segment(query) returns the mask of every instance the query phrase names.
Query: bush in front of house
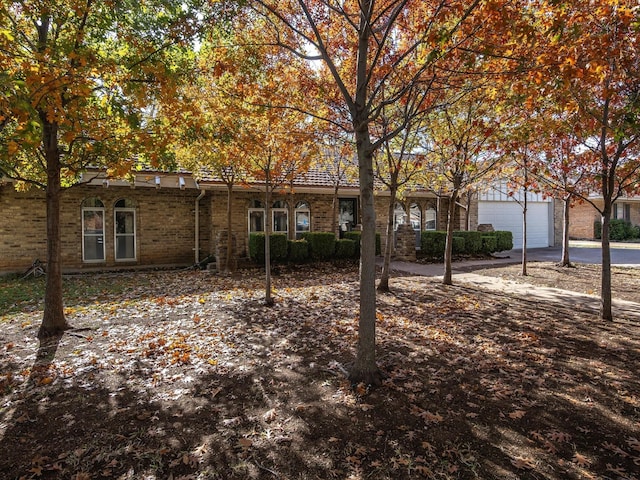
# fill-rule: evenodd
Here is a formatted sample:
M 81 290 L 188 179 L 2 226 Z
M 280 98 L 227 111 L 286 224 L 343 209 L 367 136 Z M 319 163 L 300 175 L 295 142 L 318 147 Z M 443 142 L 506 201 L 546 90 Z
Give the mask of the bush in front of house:
M 356 244 L 356 249 L 355 256 L 358 257 L 360 256 L 360 247 L 361 231 L 358 230 L 354 231 L 344 232 L 343 238 L 348 239 L 354 240 Z M 375 246 L 375 255 L 381 255 L 381 237 L 380 233 L 376 233 Z
M 459 252 L 464 254 L 477 255 L 483 251 L 482 241 L 483 233 L 478 231 L 456 231 L 453 233 L 454 237 L 460 237 L 464 239 L 464 250 Z M 454 242 L 454 253 L 456 246 Z
M 286 235 L 281 233 L 272 233 L 270 236 L 270 259 L 273 261 L 284 260 L 287 258 L 288 248 L 288 241 Z M 252 260 L 259 264 L 263 264 L 265 261 L 265 234 L 261 232 L 256 233 L 251 233 L 249 237 L 249 255 Z
M 302 262 L 308 259 L 309 255 L 309 244 L 306 240 L 303 239 L 299 240 L 288 240 L 288 257 L 289 261 L 296 262 Z
M 495 252 L 507 251 L 513 249 L 513 235 L 511 231 L 496 231 L 492 232 L 486 232 L 485 235 L 490 236 L 495 236 L 497 240 L 497 243 Z
M 309 257 L 315 260 L 324 260 L 332 258 L 334 256 L 336 247 L 336 237 L 334 232 L 305 232 L 303 235 L 303 239 L 307 241 L 309 246 Z
M 466 242 L 465 238 L 461 236 L 457 236 L 458 231 L 452 238 L 452 253 L 455 254 L 464 254 L 468 253 L 466 247 Z
M 483 235 L 482 238 L 482 252 L 488 254 L 493 253 L 497 251 L 497 236 Z
M 613 241 L 620 241 L 631 240 L 640 238 L 640 226 L 633 226 L 630 222 L 619 219 L 610 219 L 610 226 L 609 239 Z M 594 222 L 594 238 L 598 239 L 602 238 L 602 222 L 598 220 Z
M 434 258 L 443 258 L 445 249 L 446 239 L 446 232 L 442 231 L 421 231 L 421 255 Z
M 335 257 L 340 259 L 351 258 L 355 258 L 356 248 L 356 242 L 351 239 L 343 238 L 337 240 L 336 243 Z

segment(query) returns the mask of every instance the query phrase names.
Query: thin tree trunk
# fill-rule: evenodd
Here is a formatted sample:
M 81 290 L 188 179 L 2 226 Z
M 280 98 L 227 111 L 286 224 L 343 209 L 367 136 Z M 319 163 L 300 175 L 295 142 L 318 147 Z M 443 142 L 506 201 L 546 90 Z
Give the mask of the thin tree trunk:
M 571 267 L 569 255 L 569 229 L 570 215 L 571 195 L 569 195 L 563 199 L 563 231 L 562 252 L 561 261 L 559 266 L 564 267 Z
M 527 193 L 525 190 L 525 194 L 523 210 L 523 228 L 522 251 L 522 255 L 521 276 L 528 276 L 527 267 L 527 208 L 528 210 L 527 203 Z
M 444 258 L 444 264 L 443 285 L 452 285 L 452 267 L 453 245 L 454 218 L 455 214 L 455 208 L 458 195 L 458 190 L 455 186 L 449 199 L 447 219 L 447 228 Z
M 47 182 L 46 195 L 47 217 L 47 269 L 43 319 L 37 337 L 41 339 L 58 335 L 71 328 L 64 315 L 61 258 L 60 207 L 61 193 L 61 182 L 60 178 L 61 168 L 58 146 L 57 127 L 46 121 L 46 113 L 42 112 L 40 116 L 42 121 L 43 129 L 43 147 L 45 151 L 47 167 Z
M 334 188 L 332 207 L 333 222 L 334 230 L 336 235 L 336 239 L 340 237 L 340 226 L 338 218 L 339 198 L 338 199 L 339 184 L 336 184 Z
M 227 183 L 227 247 L 225 263 L 225 270 L 228 274 L 232 272 L 231 264 L 232 264 L 233 243 L 232 226 L 232 195 L 233 183 Z
M 601 306 L 600 315 L 603 320 L 613 321 L 612 308 L 611 275 L 611 263 L 610 242 L 609 238 L 610 228 L 611 198 L 605 198 L 605 206 L 603 210 L 602 223 L 601 252 L 602 250 L 601 291 Z
M 388 210 L 388 219 L 386 229 L 386 242 L 381 277 L 378 285 L 377 290 L 381 292 L 389 292 L 390 262 L 392 252 L 394 248 L 393 241 L 394 232 L 393 228 L 394 224 L 394 218 L 396 198 L 396 189 L 393 185 L 393 179 L 392 181 L 392 185 L 390 189 L 390 198 Z
M 271 221 L 271 190 L 270 173 L 267 169 L 266 174 L 265 209 L 265 243 L 264 247 L 265 257 L 265 304 L 271 307 L 274 303 L 271 293 L 271 266 L 270 251 Z

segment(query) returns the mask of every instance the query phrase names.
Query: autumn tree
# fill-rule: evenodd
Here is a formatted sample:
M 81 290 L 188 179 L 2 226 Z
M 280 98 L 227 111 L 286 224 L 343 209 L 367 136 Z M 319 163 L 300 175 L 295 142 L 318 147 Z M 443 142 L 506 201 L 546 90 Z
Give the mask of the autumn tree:
M 452 270 L 453 236 L 456 209 L 461 195 L 469 195 L 480 182 L 497 173 L 497 168 L 502 157 L 496 150 L 496 143 L 500 129 L 499 121 L 494 114 L 496 102 L 489 97 L 484 89 L 471 86 L 467 92 L 429 117 L 427 124 L 428 134 L 423 141 L 423 148 L 427 151 L 426 179 L 437 194 L 446 197 L 448 201 L 447 228 L 445 247 L 443 284 L 452 285 Z
M 63 189 L 77 183 L 80 174 L 88 165 L 107 168 L 108 174 L 121 174 L 129 170 L 134 153 L 141 160 L 156 161 L 160 156 L 161 137 L 153 136 L 154 124 L 147 114 L 150 99 L 167 92 L 168 81 L 180 67 L 180 49 L 196 27 L 193 2 L 153 0 L 144 4 L 128 1 L 117 2 L 28 0 L 24 1 L 1 1 L 0 6 L 0 61 L 3 90 L 0 102 L 0 173 L 16 181 L 17 187 L 36 186 L 46 191 L 47 217 L 47 273 L 44 314 L 39 336 L 44 337 L 57 334 L 70 327 L 63 313 L 60 234 L 60 199 Z M 144 157 L 144 147 L 152 144 L 159 147 Z
M 336 2 L 324 0 L 300 0 L 284 4 L 268 0 L 254 0 L 247 3 L 255 11 L 269 19 L 268 30 L 273 42 L 293 55 L 316 63 L 318 71 L 325 80 L 318 92 L 339 98 L 346 131 L 351 129 L 355 140 L 358 162 L 362 220 L 358 344 L 356 359 L 349 375 L 353 383 L 380 384 L 381 374 L 376 362 L 375 345 L 376 296 L 375 291 L 375 216 L 373 192 L 373 155 L 385 141 L 402 131 L 402 124 L 382 138 L 372 136 L 371 125 L 385 105 L 399 103 L 405 107 L 405 124 L 409 122 L 430 104 L 428 97 L 430 90 L 422 88 L 428 82 L 437 82 L 441 75 L 449 77 L 451 68 L 444 65 L 454 54 L 474 56 L 478 34 L 487 24 L 517 9 L 513 2 L 449 1 L 440 0 L 426 1 L 402 0 Z
M 533 80 L 559 98 L 566 111 L 577 116 L 581 134 L 581 142 L 585 150 L 581 156 L 583 163 L 592 165 L 597 171 L 594 178 L 598 194 L 602 196 L 602 204 L 594 204 L 602 217 L 601 318 L 612 321 L 611 300 L 611 265 L 609 231 L 614 202 L 636 183 L 640 165 L 638 159 L 640 136 L 640 61 L 637 53 L 640 46 L 640 11 L 635 0 L 598 2 L 597 6 L 586 2 L 567 4 L 541 2 L 537 5 L 540 45 L 536 58 L 537 68 Z
M 410 186 L 412 181 L 417 178 L 423 167 L 423 155 L 417 152 L 419 145 L 418 139 L 421 132 L 423 118 L 418 118 L 406 125 L 402 132 L 390 139 L 387 134 L 392 126 L 392 117 L 382 114 L 377 123 L 379 130 L 380 136 L 388 138 L 377 152 L 374 158 L 375 175 L 378 180 L 389 192 L 389 199 L 386 230 L 386 242 L 383 257 L 382 270 L 377 290 L 381 292 L 386 292 L 390 290 L 389 285 L 391 256 L 394 246 L 394 223 L 396 202 L 403 192 L 404 188 Z M 393 107 L 388 107 L 386 111 Z

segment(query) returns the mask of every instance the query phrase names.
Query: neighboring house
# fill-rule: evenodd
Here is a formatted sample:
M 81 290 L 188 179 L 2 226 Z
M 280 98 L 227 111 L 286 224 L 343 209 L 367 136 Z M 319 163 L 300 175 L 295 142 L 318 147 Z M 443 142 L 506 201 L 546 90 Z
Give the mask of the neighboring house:
M 583 202 L 573 206 L 570 213 L 570 221 L 569 236 L 573 239 L 583 239 L 592 240 L 596 238 L 595 233 L 595 226 L 596 222 L 601 222 L 601 216 L 594 206 L 587 202 Z M 617 200 L 613 206 L 612 218 L 624 220 L 629 222 L 634 225 L 640 225 L 640 197 L 624 197 Z M 603 200 L 599 197 L 592 200 L 600 209 L 603 205 Z
M 168 266 L 191 265 L 215 253 L 218 234 L 226 229 L 227 189 L 222 182 L 207 178 L 196 181 L 188 172 L 172 173 L 137 171 L 132 181 L 108 179 L 103 174 L 85 174 L 83 183 L 64 191 L 61 204 L 62 246 L 62 262 L 64 271 L 112 268 L 124 269 L 145 266 Z M 25 192 L 17 192 L 9 181 L 0 183 L 0 272 L 23 271 L 37 258 L 46 260 L 46 208 L 44 192 L 35 188 Z M 280 187 L 272 197 L 272 230 L 286 233 L 290 239 L 299 238 L 304 231 L 334 231 L 333 218 L 334 186 L 321 171 L 310 171 L 292 185 Z M 238 257 L 246 257 L 249 233 L 264 230 L 264 191 L 257 186 L 236 185 L 234 189 L 232 204 L 233 233 L 236 237 Z M 396 223 L 410 221 L 416 230 L 445 229 L 447 202 L 428 192 L 415 192 L 396 208 Z M 342 230 L 360 228 L 359 189 L 356 184 L 348 184 L 338 189 L 338 212 Z M 388 193 L 378 192 L 376 197 L 377 231 L 385 232 L 389 198 Z M 409 214 L 403 215 L 402 204 Z M 478 221 L 472 220 L 472 229 Z M 460 214 L 456 220 L 460 224 Z

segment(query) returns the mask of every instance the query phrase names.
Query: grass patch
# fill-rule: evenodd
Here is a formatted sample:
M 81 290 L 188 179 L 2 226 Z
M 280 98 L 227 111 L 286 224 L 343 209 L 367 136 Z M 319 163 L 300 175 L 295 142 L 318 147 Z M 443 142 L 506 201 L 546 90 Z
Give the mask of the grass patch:
M 120 274 L 88 274 L 63 276 L 63 299 L 65 306 L 77 306 L 89 304 L 115 296 L 145 285 L 141 285 L 139 279 L 134 279 L 131 275 L 118 273 Z M 45 282 L 45 277 L 21 279 L 17 276 L 0 277 L 0 314 L 3 315 L 42 310 L 44 306 Z

